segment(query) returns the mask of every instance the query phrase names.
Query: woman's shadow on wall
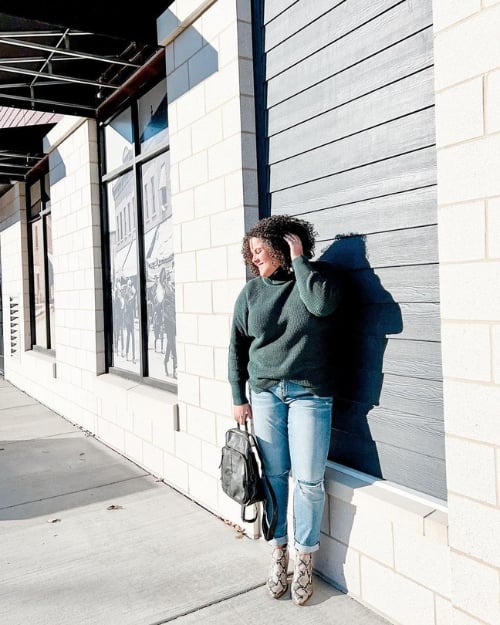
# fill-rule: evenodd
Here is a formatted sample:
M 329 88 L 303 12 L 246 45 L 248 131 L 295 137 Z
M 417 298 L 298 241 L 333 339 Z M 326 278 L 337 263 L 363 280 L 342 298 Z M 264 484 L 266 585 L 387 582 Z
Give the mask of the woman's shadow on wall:
M 370 414 L 380 403 L 384 379 L 384 356 L 388 342 L 388 335 L 401 333 L 403 326 L 401 310 L 369 263 L 365 236 L 358 234 L 337 235 L 332 244 L 322 252 L 320 259 L 331 264 L 340 278 L 342 285 L 342 301 L 332 323 L 332 342 L 330 349 L 333 361 L 335 399 L 333 412 L 329 459 L 344 466 L 357 470 L 376 478 L 384 478 L 384 456 L 380 454 L 380 449 L 370 421 Z M 335 557 L 339 566 L 335 568 L 338 578 L 333 581 L 345 590 L 347 586 L 340 564 L 345 562 L 347 547 L 355 510 L 353 504 L 341 503 L 348 508 L 341 513 L 342 523 L 337 526 L 335 518 L 335 501 L 331 522 L 341 553 L 337 552 Z

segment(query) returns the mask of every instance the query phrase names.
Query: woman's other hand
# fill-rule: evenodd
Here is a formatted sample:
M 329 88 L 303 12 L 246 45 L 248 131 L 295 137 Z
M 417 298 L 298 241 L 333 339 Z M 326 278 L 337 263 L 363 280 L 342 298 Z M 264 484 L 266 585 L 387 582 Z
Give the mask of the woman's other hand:
M 233 416 L 236 422 L 241 425 L 245 425 L 246 421 L 252 418 L 252 410 L 250 404 L 246 404 L 233 406 Z
M 290 249 L 291 261 L 300 256 L 303 255 L 303 245 L 301 240 L 299 236 L 291 233 L 287 233 L 283 237 L 288 244 Z

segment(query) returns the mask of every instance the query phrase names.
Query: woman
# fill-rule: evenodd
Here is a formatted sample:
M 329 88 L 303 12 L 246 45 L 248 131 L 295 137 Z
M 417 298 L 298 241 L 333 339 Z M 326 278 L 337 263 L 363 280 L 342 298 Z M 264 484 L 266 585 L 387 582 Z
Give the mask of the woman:
M 276 494 L 278 517 L 274 538 L 270 573 L 267 584 L 270 595 L 277 599 L 287 591 L 288 545 L 287 513 L 289 476 L 291 471 L 294 481 L 293 504 L 295 560 L 291 592 L 293 602 L 302 606 L 312 595 L 312 553 L 318 549 L 324 502 L 324 474 L 330 439 L 332 402 L 332 381 L 329 340 L 332 324 L 331 316 L 340 301 L 338 284 L 330 265 L 322 262 L 310 262 L 314 249 L 314 231 L 311 223 L 289 216 L 272 216 L 261 220 L 243 237 L 242 252 L 244 261 L 256 277 L 248 282 L 239 295 L 235 304 L 229 354 L 229 380 L 232 389 L 234 419 L 241 425 L 251 418 L 261 452 L 265 471 Z M 248 383 L 250 400 L 245 389 Z

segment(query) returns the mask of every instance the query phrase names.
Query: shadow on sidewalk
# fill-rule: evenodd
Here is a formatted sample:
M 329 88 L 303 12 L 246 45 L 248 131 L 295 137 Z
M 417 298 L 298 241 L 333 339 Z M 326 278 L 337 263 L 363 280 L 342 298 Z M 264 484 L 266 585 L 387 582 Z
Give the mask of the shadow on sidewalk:
M 118 496 L 124 496 L 152 488 L 152 482 L 141 478 L 150 474 L 124 458 L 95 439 L 74 428 L 74 432 L 63 431 L 75 427 L 58 417 L 61 433 L 38 438 L 0 441 L 0 520 L 25 519 L 52 514 L 102 501 L 108 501 L 110 497 L 110 487 L 114 486 Z M 0 410 L 0 430 L 5 415 Z

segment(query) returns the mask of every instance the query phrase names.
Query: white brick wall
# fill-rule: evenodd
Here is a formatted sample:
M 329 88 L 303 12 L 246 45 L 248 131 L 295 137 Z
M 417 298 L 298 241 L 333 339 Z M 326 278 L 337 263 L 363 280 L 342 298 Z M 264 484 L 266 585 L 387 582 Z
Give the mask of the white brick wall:
M 480 501 L 495 506 L 497 501 L 497 486 L 495 460 L 495 447 L 471 441 L 449 436 L 446 442 L 447 472 L 448 488 L 450 493 L 463 495 L 469 499 Z M 462 462 L 464 457 L 469 459 L 467 463 Z
M 448 262 L 470 260 L 481 260 L 485 257 L 486 235 L 486 209 L 484 201 L 446 205 L 440 208 L 439 223 L 439 228 L 443 233 L 440 243 L 440 262 Z
M 434 4 L 434 26 L 436 30 L 442 30 L 451 25 L 479 11 L 481 7 L 481 0 L 461 0 L 458 2 L 455 0 L 442 0 L 442 1 Z
M 12 357 L 10 351 L 10 335 L 4 337 L 5 367 L 8 372 L 11 359 L 18 361 L 26 344 L 30 342 L 29 329 L 28 276 L 27 256 L 28 252 L 25 201 L 25 185 L 17 185 L 0 198 L 0 240 L 1 266 L 10 270 L 2 272 L 3 327 L 10 329 L 10 297 L 14 298 L 19 307 L 18 348 Z
M 441 307 L 442 317 L 446 319 L 483 321 L 492 322 L 497 321 L 500 317 L 500 290 L 493 288 L 500 281 L 500 261 L 495 260 L 483 259 L 483 262 L 471 263 L 467 262 L 450 264 L 442 263 L 440 267 L 441 284 L 445 283 L 448 287 L 441 290 Z
M 171 141 L 171 161 L 174 180 L 172 187 L 172 203 L 174 222 L 180 226 L 176 231 L 176 284 L 180 300 L 177 335 L 179 352 L 178 387 L 182 431 L 176 434 L 176 456 L 186 463 L 181 478 L 190 495 L 215 510 L 227 509 L 218 482 L 218 468 L 222 433 L 227 428 L 232 412 L 229 386 L 227 382 L 227 350 L 231 317 L 235 297 L 244 284 L 246 276 L 239 249 L 248 217 L 257 219 L 257 191 L 253 101 L 253 81 L 251 57 L 250 1 L 217 0 L 173 41 L 167 47 L 167 82 L 169 94 L 169 122 Z M 160 41 L 167 41 L 173 28 L 198 8 L 200 3 L 176 0 L 159 20 Z M 167 480 L 175 481 L 169 470 L 179 473 L 179 468 L 172 461 L 164 463 Z M 236 506 L 231 513 L 234 521 L 238 521 L 240 509 Z
M 473 618 L 469 615 L 457 609 L 451 608 L 449 614 L 449 620 L 444 623 L 453 623 L 453 625 L 484 625 L 484 621 L 480 621 Z
M 446 349 L 449 356 L 443 364 L 443 372 L 447 377 L 483 381 L 491 381 L 491 367 L 490 328 L 488 324 L 449 323 L 442 329 L 442 342 Z
M 448 544 L 440 544 L 430 541 L 425 537 L 403 527 L 394 526 L 393 532 L 394 540 L 394 568 L 402 575 L 433 591 L 437 590 L 446 597 L 450 597 L 450 580 L 449 573 L 450 565 Z
M 489 7 L 474 13 L 465 19 L 452 22 L 445 30 L 435 26 L 435 48 L 436 86 L 438 91 L 477 76 L 481 76 L 500 67 L 500 48 L 498 44 L 498 22 L 500 15 L 500 4 Z M 444 13 L 441 9 L 443 3 L 457 6 L 462 5 L 463 1 L 458 2 L 450 0 L 433 0 L 434 16 Z
M 455 608 L 453 625 L 456 625 L 455 619 L 458 612 L 462 611 L 483 623 L 498 625 L 500 619 L 498 584 L 498 571 L 466 555 L 456 552 L 452 552 L 452 600 Z M 462 622 L 458 617 L 458 623 Z
M 450 625 L 452 622 L 452 606 L 450 601 L 439 596 L 437 596 L 435 600 L 436 621 L 436 625 Z
M 498 384 L 482 384 L 463 381 L 445 379 L 444 384 L 444 392 L 446 399 L 446 428 L 447 434 L 494 445 L 496 448 L 500 447 L 500 429 L 498 425 L 498 407 L 500 403 L 500 389 Z
M 500 232 L 500 198 L 488 199 L 487 206 L 487 217 L 488 229 L 486 234 L 487 238 L 487 254 L 490 259 L 500 259 L 500 239 L 498 236 L 498 232 Z
M 483 92 L 483 79 L 479 77 L 449 88 L 436 95 L 436 133 L 437 145 L 440 147 L 481 136 L 484 130 L 484 117 L 482 104 Z M 460 106 L 456 106 L 457 101 L 464 103 Z M 442 110 L 449 113 L 441 115 Z
M 314 565 L 321 574 L 357 599 L 395 623 L 427 623 L 437 625 L 438 604 L 440 609 L 441 623 L 451 625 L 444 618 L 451 613 L 450 592 L 450 566 L 447 527 L 447 515 L 441 503 L 419 494 L 383 481 L 374 480 L 357 472 L 329 463 L 326 474 L 326 485 L 328 504 L 322 527 L 321 548 L 315 555 Z
M 370 514 L 365 506 L 355 507 L 339 500 L 334 500 L 330 513 L 333 525 L 332 532 L 336 539 L 352 548 L 385 565 L 392 568 L 394 564 L 394 558 L 392 528 L 391 522 L 387 519 Z
M 361 563 L 361 573 L 363 580 L 363 599 L 370 605 L 374 606 L 393 622 L 408 625 L 434 625 L 434 597 L 432 592 L 412 581 L 391 571 L 379 563 L 362 556 Z
M 492 325 L 492 349 L 493 371 L 493 380 L 498 386 L 500 383 L 500 324 Z
M 498 259 L 500 248 L 500 180 L 498 173 L 500 166 L 500 47 L 497 40 L 500 27 L 500 3 L 496 1 L 465 0 L 461 2 L 434 0 L 436 107 L 438 150 L 438 208 L 446 450 L 449 497 L 449 535 L 451 551 L 451 608 L 436 604 L 438 620 L 456 625 L 500 624 L 500 557 L 497 537 L 500 532 L 500 475 L 498 469 L 500 430 L 498 426 L 498 408 L 500 401 L 498 328 L 500 319 L 500 269 Z
M 500 531 L 500 516 L 496 507 L 456 495 L 451 495 L 449 501 L 450 509 L 461 521 L 450 525 L 450 543 L 465 554 L 473 556 L 485 565 L 489 565 L 497 570 L 500 566 L 500 541 L 495 540 Z M 497 592 L 496 600 L 500 599 Z M 500 603 L 498 607 L 500 617 Z
M 56 304 L 55 325 L 55 346 L 58 362 L 58 374 L 64 377 L 67 371 L 75 386 L 82 386 L 77 372 L 86 368 L 95 373 L 104 371 L 104 363 L 102 357 L 104 342 L 102 317 L 96 315 L 96 303 L 102 291 L 100 272 L 101 245 L 99 229 L 94 227 L 93 217 L 96 207 L 92 202 L 93 198 L 98 208 L 98 196 L 92 193 L 91 184 L 97 178 L 93 166 L 97 161 L 97 150 L 95 141 L 96 125 L 89 121 L 77 121 L 69 138 L 58 146 L 57 161 L 64 164 L 64 174 L 58 180 L 51 171 L 51 193 L 52 227 L 54 246 L 54 270 L 57 275 L 54 285 L 54 296 Z M 62 129 L 58 128 L 53 133 L 60 133 Z

